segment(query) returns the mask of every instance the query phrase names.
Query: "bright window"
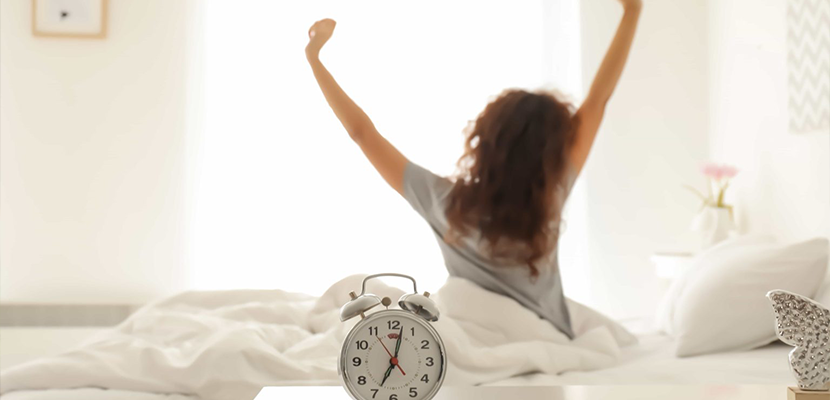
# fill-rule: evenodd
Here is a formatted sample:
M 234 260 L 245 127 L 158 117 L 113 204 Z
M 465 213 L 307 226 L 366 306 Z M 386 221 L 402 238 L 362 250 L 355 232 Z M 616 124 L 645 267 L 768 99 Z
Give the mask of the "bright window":
M 440 174 L 451 174 L 462 147 L 462 131 L 468 120 L 474 119 L 492 96 L 509 87 L 536 88 L 554 84 L 576 97 L 580 92 L 578 25 L 578 11 L 574 1 L 525 0 L 505 1 L 466 0 L 410 2 L 337 0 L 298 2 L 213 0 L 207 4 L 205 27 L 205 131 L 200 143 L 198 175 L 191 233 L 192 286 L 199 289 L 274 288 L 319 294 L 332 283 L 350 274 L 392 271 L 412 274 L 425 290 L 437 290 L 447 275 L 431 230 L 398 194 L 386 186 L 350 139 L 324 101 L 304 57 L 307 29 L 314 20 L 329 16 L 339 22 L 333 38 L 322 53 L 322 59 L 343 88 L 372 117 L 379 130 L 412 160 Z M 580 291 L 566 282 L 566 292 Z

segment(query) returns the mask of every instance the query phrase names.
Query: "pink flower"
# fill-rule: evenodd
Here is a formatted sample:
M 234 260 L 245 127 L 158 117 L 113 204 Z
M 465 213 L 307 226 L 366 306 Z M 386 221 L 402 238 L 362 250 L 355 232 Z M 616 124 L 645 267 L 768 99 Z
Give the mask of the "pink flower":
M 737 175 L 738 171 L 737 167 L 727 165 L 723 165 L 721 168 L 722 176 L 728 178 L 732 178 Z
M 702 172 L 705 176 L 715 180 L 719 179 L 721 174 L 720 169 L 718 165 L 713 163 L 707 163 L 702 167 Z
M 720 165 L 713 163 L 706 163 L 702 169 L 702 173 L 707 177 L 713 180 L 718 181 L 724 178 L 728 179 L 734 177 L 738 173 L 738 169 L 736 167 L 724 164 Z

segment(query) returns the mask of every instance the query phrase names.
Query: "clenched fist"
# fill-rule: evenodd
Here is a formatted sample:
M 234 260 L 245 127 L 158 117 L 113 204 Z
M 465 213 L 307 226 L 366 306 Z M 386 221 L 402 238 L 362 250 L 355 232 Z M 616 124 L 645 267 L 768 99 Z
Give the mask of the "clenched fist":
M 642 7 L 642 0 L 619 0 L 622 5 L 623 5 L 624 9 L 629 10 L 639 11 Z
M 306 47 L 306 52 L 309 56 L 314 55 L 314 56 L 318 55 L 320 50 L 331 37 L 337 22 L 331 19 L 323 19 L 314 23 L 310 28 L 308 32 L 309 38 L 309 42 Z

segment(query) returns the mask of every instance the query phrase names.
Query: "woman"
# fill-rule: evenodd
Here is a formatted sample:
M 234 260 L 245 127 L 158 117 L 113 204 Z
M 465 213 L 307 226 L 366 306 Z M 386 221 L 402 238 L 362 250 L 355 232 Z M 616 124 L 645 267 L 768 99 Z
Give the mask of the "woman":
M 336 23 L 329 19 L 318 21 L 310 28 L 306 56 L 326 100 L 346 130 L 387 183 L 407 200 L 432 227 L 440 245 L 449 274 L 468 279 L 484 288 L 512 298 L 549 321 L 569 338 L 573 336 L 558 269 L 557 248 L 561 211 L 570 189 L 586 160 L 603 117 L 605 108 L 618 82 L 629 53 L 642 6 L 641 0 L 618 0 L 624 8 L 624 15 L 585 100 L 578 110 L 549 94 L 509 90 L 488 105 L 468 131 L 464 153 L 458 162 L 459 174 L 452 180 L 438 176 L 411 162 L 378 132 L 370 119 L 344 92 L 320 61 L 319 52 L 332 35 Z

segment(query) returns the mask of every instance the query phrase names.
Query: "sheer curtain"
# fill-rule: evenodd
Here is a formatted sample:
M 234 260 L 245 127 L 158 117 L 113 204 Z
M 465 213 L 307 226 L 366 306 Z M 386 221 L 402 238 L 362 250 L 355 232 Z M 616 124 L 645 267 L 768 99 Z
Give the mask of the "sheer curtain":
M 391 271 L 414 275 L 424 290 L 436 290 L 447 276 L 431 230 L 396 192 L 387 187 L 349 138 L 325 103 L 303 56 L 307 29 L 313 21 L 329 16 L 339 22 L 334 36 L 321 57 L 346 92 L 372 117 L 378 129 L 410 159 L 440 174 L 451 174 L 462 147 L 462 130 L 494 96 L 506 87 L 535 88 L 554 85 L 577 98 L 580 92 L 578 27 L 578 10 L 574 0 L 456 1 L 393 2 L 388 0 L 280 2 L 247 0 L 213 0 L 205 6 L 204 35 L 204 130 L 200 142 L 190 233 L 191 286 L 199 289 L 274 288 L 318 294 L 332 283 L 349 274 Z M 573 234 L 563 246 L 563 259 L 579 260 L 580 235 Z M 568 265 L 574 277 L 569 295 L 584 293 L 578 260 Z M 568 206 L 569 230 L 579 223 L 580 207 Z

